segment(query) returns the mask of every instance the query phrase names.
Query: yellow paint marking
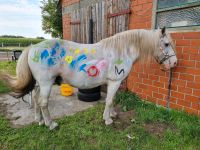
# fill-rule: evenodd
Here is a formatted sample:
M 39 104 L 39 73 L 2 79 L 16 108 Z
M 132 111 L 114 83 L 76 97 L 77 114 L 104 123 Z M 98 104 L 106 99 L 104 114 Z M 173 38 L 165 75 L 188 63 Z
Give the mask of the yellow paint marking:
M 73 56 L 67 56 L 66 55 L 65 60 L 68 64 L 72 64 L 71 63 L 73 60 Z

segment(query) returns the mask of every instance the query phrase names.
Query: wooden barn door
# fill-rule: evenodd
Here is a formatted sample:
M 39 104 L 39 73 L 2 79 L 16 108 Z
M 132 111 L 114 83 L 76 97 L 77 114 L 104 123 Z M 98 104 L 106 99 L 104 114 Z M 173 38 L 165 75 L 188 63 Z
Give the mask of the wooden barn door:
M 129 7 L 130 3 L 130 0 L 102 0 L 102 1 L 87 7 L 76 10 L 71 13 L 71 39 L 74 41 L 81 43 L 89 43 L 89 21 L 92 17 L 93 21 L 93 39 L 94 43 L 95 43 L 105 38 L 113 35 L 119 32 L 123 31 L 128 30 L 129 17 L 130 11 Z
M 71 15 L 71 37 L 72 41 L 78 42 L 81 43 L 89 43 L 89 22 L 91 18 L 93 21 L 93 42 L 95 43 L 107 37 L 111 36 L 115 34 L 123 31 L 128 30 L 129 18 L 130 10 L 129 6 L 130 4 L 130 0 L 102 0 L 102 1 L 92 5 L 85 8 L 81 8 L 81 9 L 73 11 Z M 124 80 L 120 87 L 121 89 L 126 90 L 127 88 L 127 80 Z

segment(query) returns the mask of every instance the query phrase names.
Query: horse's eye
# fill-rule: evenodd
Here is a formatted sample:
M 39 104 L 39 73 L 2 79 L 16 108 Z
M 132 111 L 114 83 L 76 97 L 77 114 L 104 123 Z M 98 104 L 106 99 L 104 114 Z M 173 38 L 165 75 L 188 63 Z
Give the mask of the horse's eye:
M 169 43 L 165 43 L 165 47 L 168 47 L 169 45 Z

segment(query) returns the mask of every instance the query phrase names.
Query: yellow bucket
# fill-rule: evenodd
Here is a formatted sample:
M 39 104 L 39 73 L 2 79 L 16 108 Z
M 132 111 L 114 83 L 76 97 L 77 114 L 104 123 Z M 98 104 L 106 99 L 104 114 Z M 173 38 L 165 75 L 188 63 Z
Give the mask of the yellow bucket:
M 61 95 L 64 96 L 70 96 L 74 94 L 74 88 L 68 84 L 61 84 L 60 91 L 61 89 Z

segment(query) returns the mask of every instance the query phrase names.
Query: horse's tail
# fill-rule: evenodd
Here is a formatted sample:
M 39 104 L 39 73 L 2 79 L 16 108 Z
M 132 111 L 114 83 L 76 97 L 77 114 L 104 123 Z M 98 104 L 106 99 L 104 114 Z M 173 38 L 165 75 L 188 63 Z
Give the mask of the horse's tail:
M 3 74 L 2 77 L 7 85 L 11 88 L 13 92 L 12 91 L 11 95 L 18 98 L 22 97 L 27 94 L 31 91 L 32 91 L 35 85 L 35 80 L 32 75 L 31 71 L 28 64 L 28 55 L 30 47 L 28 49 L 24 50 L 20 56 L 19 59 L 17 63 L 16 70 L 16 77 L 14 77 L 8 74 Z

